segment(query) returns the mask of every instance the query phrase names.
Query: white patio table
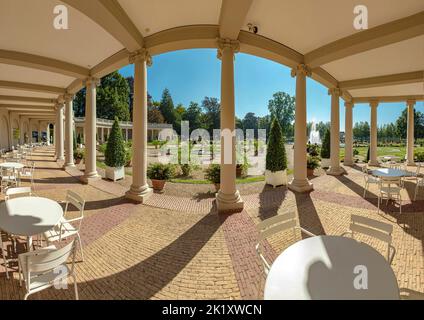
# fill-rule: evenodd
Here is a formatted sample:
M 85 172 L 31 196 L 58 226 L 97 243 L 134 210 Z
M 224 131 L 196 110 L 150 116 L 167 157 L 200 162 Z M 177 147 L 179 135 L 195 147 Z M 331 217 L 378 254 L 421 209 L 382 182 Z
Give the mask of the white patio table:
M 43 233 L 51 229 L 58 224 L 63 215 L 63 209 L 57 202 L 50 199 L 39 197 L 23 197 L 13 199 L 0 203 L 0 229 L 10 234 L 27 237 L 27 242 L 29 250 L 32 248 L 32 237 Z
M 380 178 L 388 180 L 393 179 L 398 179 L 403 177 L 412 176 L 413 174 L 414 173 L 408 171 L 390 168 L 381 168 L 373 170 L 371 172 L 372 175 Z
M 24 164 L 16 162 L 3 162 L 5 163 L 0 163 L 0 167 L 5 168 L 12 168 L 16 170 L 20 170 L 20 169 L 24 168 Z
M 266 281 L 264 296 L 265 300 L 330 300 L 347 299 L 351 300 L 364 299 L 383 299 L 396 300 L 400 299 L 398 284 L 393 271 L 386 259 L 374 249 L 366 244 L 358 242 L 350 238 L 337 236 L 316 236 L 297 242 L 282 252 L 272 265 Z

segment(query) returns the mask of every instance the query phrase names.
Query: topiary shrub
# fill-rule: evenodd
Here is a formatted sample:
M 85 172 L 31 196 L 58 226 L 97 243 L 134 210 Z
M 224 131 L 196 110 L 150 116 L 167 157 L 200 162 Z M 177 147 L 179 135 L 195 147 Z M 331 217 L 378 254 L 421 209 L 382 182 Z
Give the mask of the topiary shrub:
M 105 153 L 105 164 L 110 167 L 118 168 L 124 166 L 126 163 L 125 154 L 126 156 L 125 148 L 125 144 L 122 135 L 122 131 L 119 125 L 118 119 L 115 118 L 106 148 Z
M 287 159 L 286 152 L 284 144 L 284 139 L 281 127 L 278 121 L 274 118 L 272 122 L 269 137 L 267 146 L 266 163 L 266 169 L 272 172 L 283 171 L 287 169 Z
M 331 130 L 327 129 L 324 135 L 321 151 L 321 158 L 325 159 L 329 159 L 331 156 L 331 140 L 330 131 Z
M 366 162 L 369 162 L 370 160 L 370 147 L 368 147 L 366 159 Z

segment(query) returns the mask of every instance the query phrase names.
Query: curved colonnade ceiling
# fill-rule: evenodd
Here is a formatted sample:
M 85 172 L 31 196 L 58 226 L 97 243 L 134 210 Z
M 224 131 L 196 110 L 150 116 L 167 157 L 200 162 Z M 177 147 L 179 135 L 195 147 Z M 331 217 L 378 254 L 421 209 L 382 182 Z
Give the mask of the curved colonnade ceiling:
M 240 51 L 271 59 L 291 67 L 303 62 L 310 65 L 313 71 L 312 77 L 328 87 L 339 87 L 345 91 L 344 99 L 361 102 L 374 97 L 389 101 L 404 100 L 408 98 L 424 99 L 424 2 L 420 0 L 365 0 L 360 3 L 368 8 L 368 30 L 357 31 L 353 26 L 355 0 L 324 0 L 320 1 L 300 0 L 141 0 L 45 0 L 39 1 L 17 0 L 0 0 L 0 93 L 0 107 L 22 105 L 32 108 L 50 107 L 53 113 L 55 99 L 66 92 L 75 93 L 82 87 L 82 80 L 90 76 L 101 77 L 128 64 L 128 54 L 145 46 L 153 55 L 169 51 L 188 48 L 215 48 L 218 37 L 240 40 Z M 68 10 L 69 30 L 54 29 L 54 8 L 58 5 L 65 5 Z M 248 26 L 250 22 L 258 27 L 258 34 L 250 32 Z

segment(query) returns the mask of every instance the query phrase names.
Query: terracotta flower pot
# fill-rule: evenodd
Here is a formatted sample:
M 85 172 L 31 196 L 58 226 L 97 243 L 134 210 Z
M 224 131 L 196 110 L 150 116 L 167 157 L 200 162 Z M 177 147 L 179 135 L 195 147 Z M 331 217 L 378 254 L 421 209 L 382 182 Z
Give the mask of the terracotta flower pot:
M 216 192 L 218 192 L 220 188 L 220 183 L 214 183 L 215 188 Z
M 155 191 L 162 191 L 164 188 L 166 181 L 167 180 L 157 180 L 153 179 L 151 180 L 152 182 L 152 186 Z
M 77 164 L 77 165 L 81 163 L 82 159 L 78 158 L 76 159 L 75 160 L 75 164 Z
M 307 176 L 313 176 L 314 174 L 314 169 L 307 168 Z

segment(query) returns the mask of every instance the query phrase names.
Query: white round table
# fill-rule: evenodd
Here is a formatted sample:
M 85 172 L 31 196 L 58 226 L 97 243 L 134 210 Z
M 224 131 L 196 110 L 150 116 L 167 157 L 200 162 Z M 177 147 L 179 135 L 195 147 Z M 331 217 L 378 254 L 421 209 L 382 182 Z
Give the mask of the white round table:
M 11 234 L 28 237 L 28 248 L 31 248 L 32 240 L 32 236 L 41 234 L 51 229 L 58 224 L 63 215 L 63 209 L 57 202 L 50 199 L 39 197 L 23 197 L 13 199 L 0 203 L 0 228 L 6 232 Z
M 5 168 L 21 169 L 25 167 L 24 166 L 22 163 L 12 162 L 3 162 L 5 163 L 0 163 L 0 167 Z
M 297 242 L 282 252 L 272 265 L 266 281 L 264 296 L 265 300 L 327 300 L 347 299 L 351 300 L 362 299 L 383 299 L 394 300 L 399 299 L 399 290 L 394 273 L 386 259 L 379 253 L 371 247 L 347 237 L 331 236 L 317 236 Z M 358 286 L 358 277 L 366 277 L 367 281 L 359 281 L 361 285 L 367 284 L 367 289 Z
M 412 175 L 413 174 L 408 171 L 390 168 L 379 168 L 381 169 L 376 169 L 371 171 L 371 174 L 374 176 L 385 179 L 396 179 Z

